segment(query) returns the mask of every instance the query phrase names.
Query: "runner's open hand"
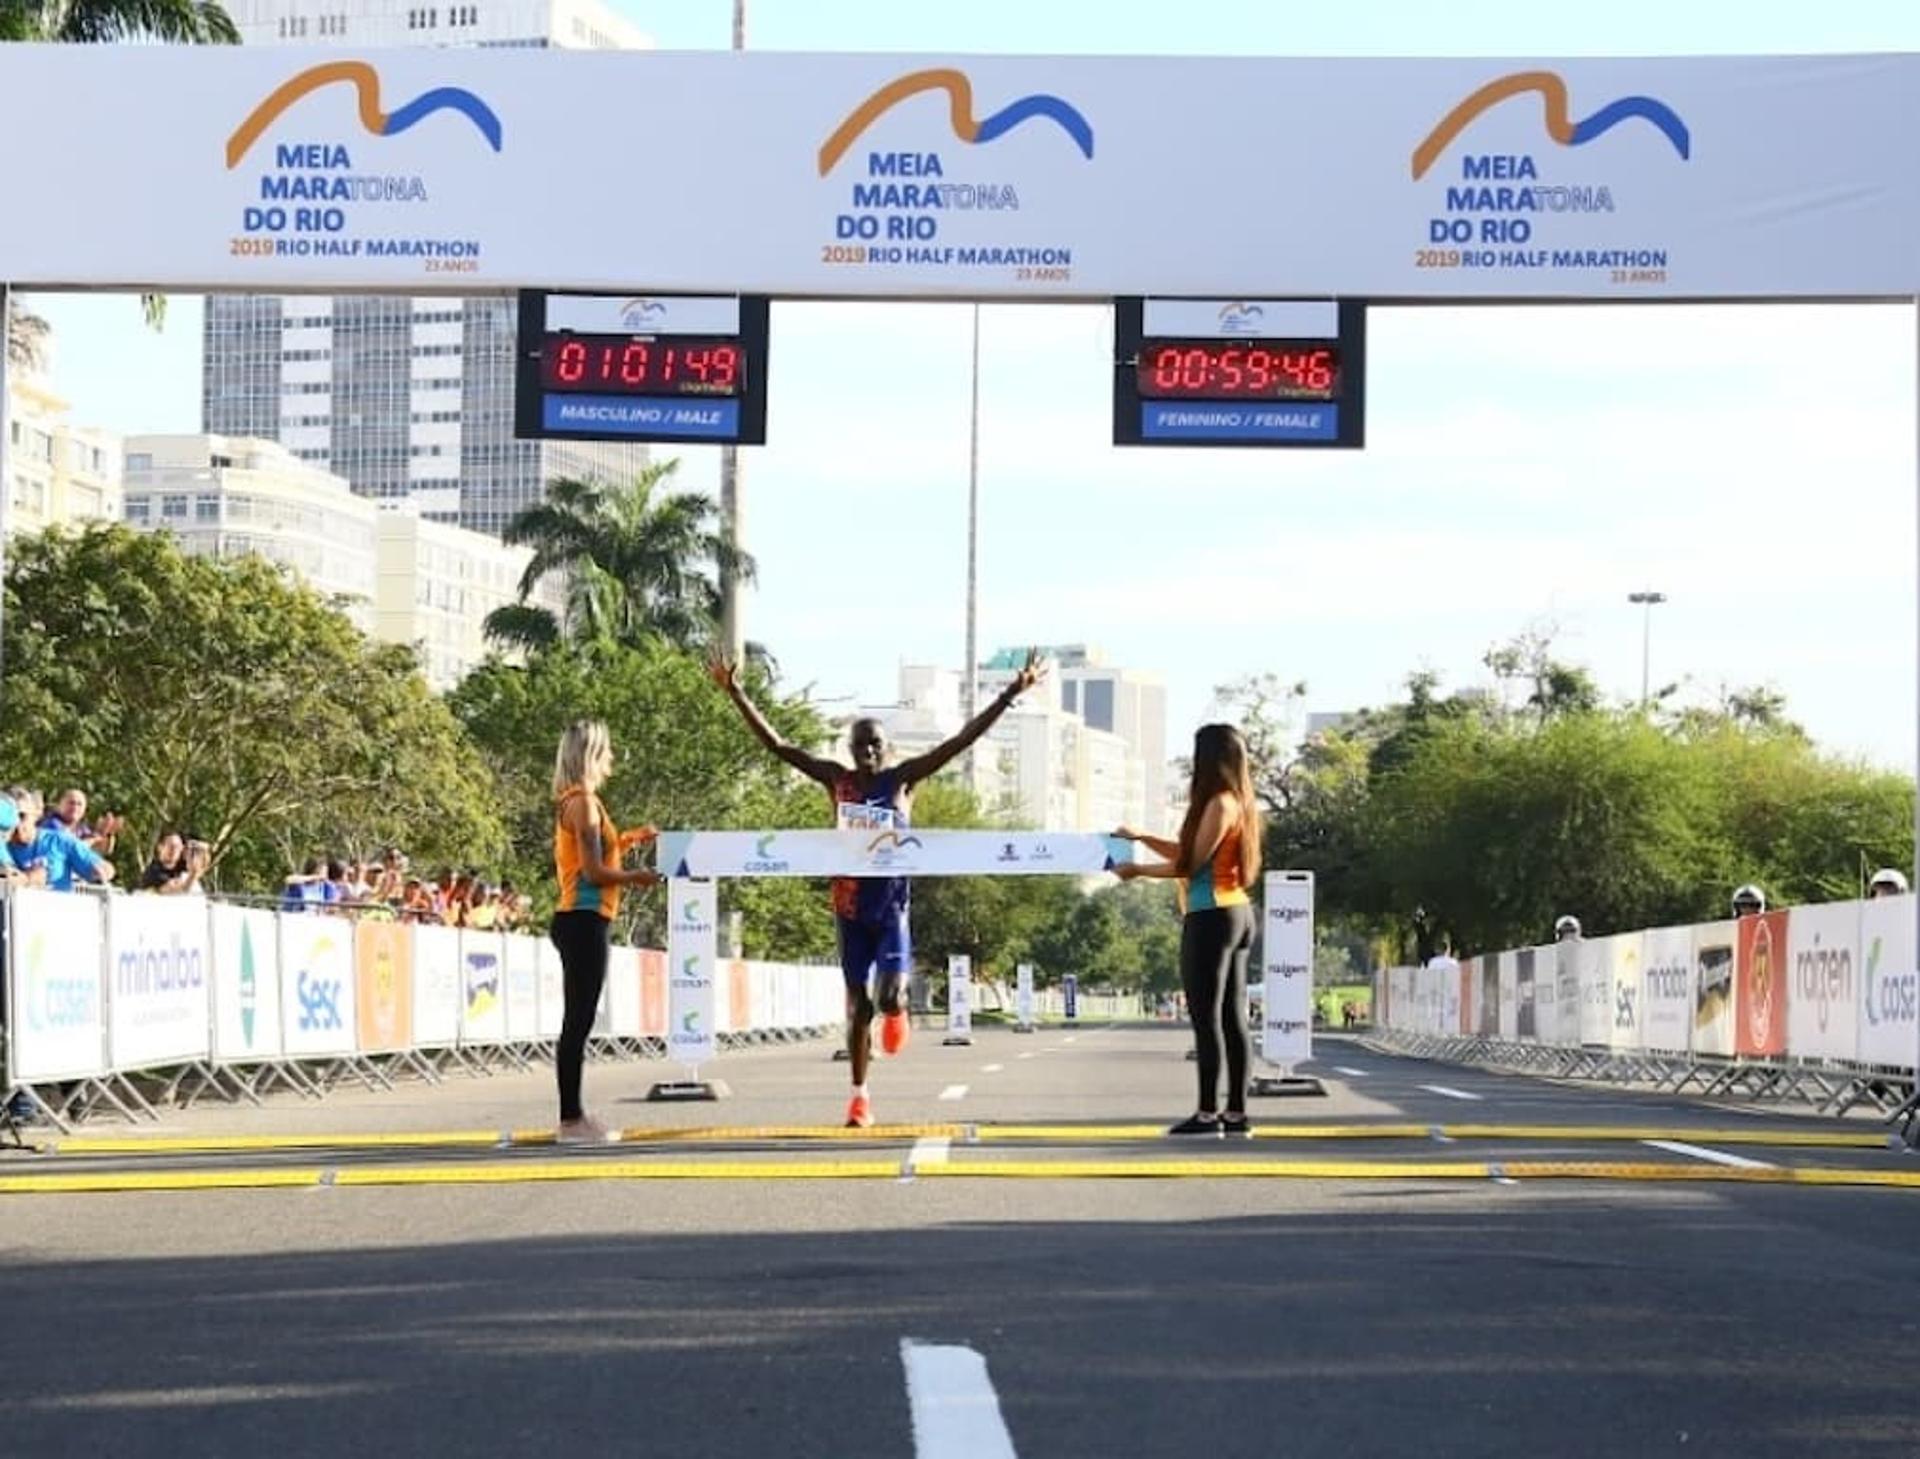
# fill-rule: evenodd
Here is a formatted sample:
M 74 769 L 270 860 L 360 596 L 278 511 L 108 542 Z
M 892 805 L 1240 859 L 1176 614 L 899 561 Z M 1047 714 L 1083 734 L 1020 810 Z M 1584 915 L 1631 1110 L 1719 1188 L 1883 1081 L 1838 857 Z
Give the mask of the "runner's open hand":
M 1045 677 L 1045 667 L 1040 650 L 1035 646 L 1029 649 L 1025 663 L 1014 679 L 1015 693 L 1022 693 L 1033 687 Z

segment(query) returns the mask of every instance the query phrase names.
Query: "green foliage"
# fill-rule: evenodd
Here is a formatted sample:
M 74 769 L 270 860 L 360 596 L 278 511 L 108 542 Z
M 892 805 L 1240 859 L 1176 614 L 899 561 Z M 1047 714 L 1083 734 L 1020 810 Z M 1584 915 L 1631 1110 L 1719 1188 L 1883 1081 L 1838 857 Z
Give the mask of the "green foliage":
M 0 0 L 0 41 L 42 41 L 95 44 L 146 41 L 193 44 L 237 44 L 241 38 L 231 18 L 215 0 Z
M 104 525 L 75 535 L 54 531 L 13 542 L 4 609 L 7 714 L 0 721 L 0 764 L 51 789 L 71 783 L 90 789 L 97 809 L 121 811 L 143 840 L 165 825 L 184 828 L 212 843 L 219 884 L 230 890 L 275 888 L 290 863 L 319 850 L 358 854 L 395 841 L 425 858 L 489 865 L 505 845 L 491 777 L 444 706 L 426 687 L 408 650 L 369 643 L 341 613 L 258 558 L 223 561 L 183 555 L 171 539 Z M 137 860 L 147 848 L 137 840 L 125 844 L 122 860 Z

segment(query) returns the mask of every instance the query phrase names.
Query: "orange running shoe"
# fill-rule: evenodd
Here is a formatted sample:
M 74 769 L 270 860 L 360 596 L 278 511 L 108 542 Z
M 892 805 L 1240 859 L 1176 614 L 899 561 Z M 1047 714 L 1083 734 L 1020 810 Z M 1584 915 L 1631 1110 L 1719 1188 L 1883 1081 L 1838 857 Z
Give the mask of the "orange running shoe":
M 870 1128 L 874 1123 L 869 1096 L 862 1094 L 855 1094 L 849 1103 L 845 1124 L 846 1128 Z
M 910 1039 L 911 1027 L 908 1013 L 903 1010 L 884 1014 L 880 1020 L 880 1041 L 883 1052 L 890 1056 L 897 1055 L 903 1051 Z

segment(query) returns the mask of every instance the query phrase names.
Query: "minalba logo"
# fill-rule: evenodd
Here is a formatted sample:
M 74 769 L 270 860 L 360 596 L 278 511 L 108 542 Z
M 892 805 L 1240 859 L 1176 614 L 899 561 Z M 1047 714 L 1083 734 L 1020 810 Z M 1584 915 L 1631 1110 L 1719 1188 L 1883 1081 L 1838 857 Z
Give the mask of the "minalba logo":
M 433 88 L 389 113 L 381 108 L 381 79 L 372 65 L 357 60 L 320 64 L 298 73 L 268 95 L 230 136 L 225 152 L 229 170 L 238 165 L 268 128 L 282 115 L 310 93 L 333 84 L 351 85 L 357 93 L 359 118 L 366 131 L 375 137 L 395 136 L 440 110 L 450 110 L 465 116 L 496 153 L 503 148 L 503 131 L 498 117 L 484 101 L 470 91 L 455 87 Z
M 1667 104 L 1651 97 L 1632 95 L 1617 98 L 1578 122 L 1572 120 L 1568 87 L 1560 74 L 1546 70 L 1511 73 L 1479 88 L 1453 108 L 1415 149 L 1412 155 L 1412 177 L 1420 180 L 1461 133 L 1483 113 L 1515 97 L 1536 91 L 1543 100 L 1545 130 L 1549 138 L 1562 146 L 1575 147 L 1589 143 L 1630 118 L 1645 121 L 1664 135 L 1682 160 L 1690 158 L 1690 134 L 1683 120 Z
M 1033 94 L 1014 101 L 984 118 L 975 118 L 972 86 L 969 77 L 958 69 L 938 68 L 907 73 L 879 88 L 852 110 L 821 146 L 818 156 L 819 175 L 827 176 L 859 138 L 878 119 L 900 103 L 923 92 L 938 91 L 947 94 L 952 132 L 961 143 L 985 145 L 1033 118 L 1049 120 L 1067 135 L 1089 161 L 1094 155 L 1094 132 L 1083 114 L 1067 101 L 1049 94 Z

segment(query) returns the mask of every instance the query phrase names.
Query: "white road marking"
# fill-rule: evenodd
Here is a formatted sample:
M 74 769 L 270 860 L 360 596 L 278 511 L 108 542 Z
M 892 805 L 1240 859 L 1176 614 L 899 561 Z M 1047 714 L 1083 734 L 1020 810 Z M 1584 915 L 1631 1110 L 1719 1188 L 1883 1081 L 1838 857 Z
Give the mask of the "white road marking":
M 1748 1169 L 1770 1169 L 1774 1166 L 1769 1162 L 1679 1141 L 1647 1140 L 1643 1144 L 1657 1149 L 1735 1168 Z
M 1034 1057 L 1034 1052 L 1022 1052 L 1017 1057 L 1021 1060 L 1026 1060 Z
M 916 1459 L 1018 1459 L 982 1355 L 964 1345 L 935 1345 L 902 1339 L 901 1353 L 910 1405 Z
M 1368 1072 L 1366 1071 L 1345 1066 L 1335 1066 L 1335 1072 L 1350 1077 L 1368 1077 Z
M 929 1137 L 918 1138 L 904 1161 L 903 1178 L 910 1178 L 915 1171 L 922 1166 L 943 1165 L 949 1163 L 951 1139 L 947 1137 Z
M 1456 1089 L 1447 1086 L 1432 1084 L 1424 1084 L 1417 1087 L 1428 1092 L 1461 1101 L 1478 1101 L 1482 1099 L 1480 1095 Z
M 982 1067 L 982 1072 L 990 1073 L 995 1072 L 999 1072 L 1004 1069 L 1004 1065 L 999 1063 L 994 1063 Z
M 1073 1044 L 1076 1040 L 1077 1036 L 1068 1036 L 1062 1040 L 1062 1044 Z
M 945 1087 L 940 1093 L 938 1099 L 945 1101 L 956 1101 L 963 1098 L 968 1091 L 969 1086 L 962 1084 L 956 1084 Z

